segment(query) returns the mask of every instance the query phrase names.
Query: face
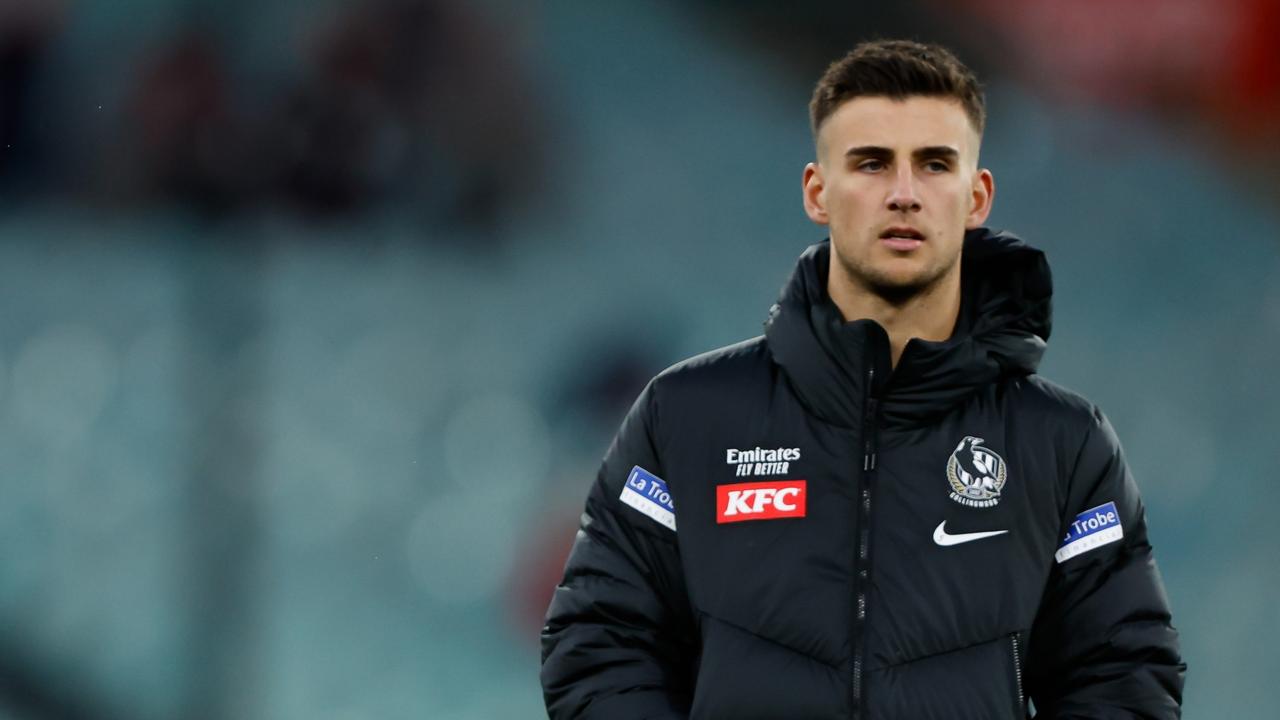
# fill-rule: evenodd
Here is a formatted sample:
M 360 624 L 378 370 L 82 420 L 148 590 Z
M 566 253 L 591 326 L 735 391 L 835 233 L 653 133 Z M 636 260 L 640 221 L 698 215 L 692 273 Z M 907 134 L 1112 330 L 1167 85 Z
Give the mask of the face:
M 895 101 L 886 97 L 859 97 L 845 102 L 820 125 L 817 140 L 817 162 L 806 165 L 803 185 L 806 214 L 816 223 L 829 226 L 832 243 L 832 272 L 841 271 L 854 290 L 871 292 L 890 299 L 905 299 L 957 277 L 964 230 L 981 226 L 989 214 L 994 187 L 990 171 L 977 169 L 979 138 L 959 100 L 917 96 Z

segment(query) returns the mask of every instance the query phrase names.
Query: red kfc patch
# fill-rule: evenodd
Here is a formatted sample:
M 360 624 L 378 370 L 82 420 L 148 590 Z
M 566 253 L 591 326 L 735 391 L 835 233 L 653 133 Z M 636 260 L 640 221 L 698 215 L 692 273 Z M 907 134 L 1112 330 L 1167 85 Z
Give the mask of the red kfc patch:
M 806 513 L 806 480 L 785 480 L 781 481 L 744 483 L 717 486 L 717 523 L 727 523 L 745 521 L 797 517 L 804 517 Z

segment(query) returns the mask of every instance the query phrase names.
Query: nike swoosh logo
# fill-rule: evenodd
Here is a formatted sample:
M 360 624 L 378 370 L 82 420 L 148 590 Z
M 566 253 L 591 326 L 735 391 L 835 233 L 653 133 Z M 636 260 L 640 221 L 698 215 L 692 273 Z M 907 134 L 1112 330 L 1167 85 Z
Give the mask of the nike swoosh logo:
M 968 533 L 950 534 L 944 530 L 945 520 L 938 525 L 933 534 L 933 539 L 936 544 L 940 546 L 951 546 L 986 538 L 996 536 L 1007 533 L 1008 530 L 977 532 Z

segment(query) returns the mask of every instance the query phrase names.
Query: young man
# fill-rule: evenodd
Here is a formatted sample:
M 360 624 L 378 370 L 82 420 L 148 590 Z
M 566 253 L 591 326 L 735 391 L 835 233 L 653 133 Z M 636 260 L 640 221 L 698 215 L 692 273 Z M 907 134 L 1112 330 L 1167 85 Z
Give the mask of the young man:
M 804 169 L 803 198 L 808 217 L 830 229 L 830 240 L 806 250 L 765 323 L 764 336 L 682 362 L 653 379 L 625 419 L 588 497 L 579 533 L 542 633 L 542 684 L 552 718 L 947 718 L 1023 718 L 1033 705 L 1044 718 L 1178 718 L 1184 666 L 1147 535 L 1142 504 L 1110 424 L 1092 403 L 1034 374 L 1050 333 L 1051 276 L 1043 254 L 1013 236 L 984 229 L 995 189 L 992 174 L 977 166 L 985 103 L 973 74 L 944 48 L 901 41 L 863 43 L 827 70 L 810 103 L 817 159 Z

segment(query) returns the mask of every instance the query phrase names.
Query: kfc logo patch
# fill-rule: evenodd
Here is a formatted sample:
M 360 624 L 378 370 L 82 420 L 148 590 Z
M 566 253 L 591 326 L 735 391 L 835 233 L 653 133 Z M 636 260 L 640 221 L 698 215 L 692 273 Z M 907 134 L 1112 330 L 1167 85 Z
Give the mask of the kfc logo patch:
M 717 523 L 727 523 L 752 520 L 804 517 L 806 513 L 806 480 L 786 480 L 782 481 L 730 484 L 717 486 Z

